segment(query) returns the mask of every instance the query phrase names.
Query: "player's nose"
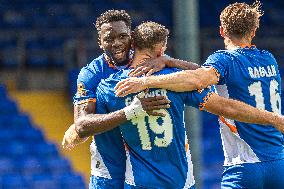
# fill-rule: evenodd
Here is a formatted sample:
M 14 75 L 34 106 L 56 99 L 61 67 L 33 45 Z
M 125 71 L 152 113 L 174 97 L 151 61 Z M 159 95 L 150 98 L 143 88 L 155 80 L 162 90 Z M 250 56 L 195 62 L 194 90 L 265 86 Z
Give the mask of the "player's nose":
M 122 41 L 118 38 L 115 38 L 113 44 L 112 44 L 114 48 L 117 48 L 123 45 Z

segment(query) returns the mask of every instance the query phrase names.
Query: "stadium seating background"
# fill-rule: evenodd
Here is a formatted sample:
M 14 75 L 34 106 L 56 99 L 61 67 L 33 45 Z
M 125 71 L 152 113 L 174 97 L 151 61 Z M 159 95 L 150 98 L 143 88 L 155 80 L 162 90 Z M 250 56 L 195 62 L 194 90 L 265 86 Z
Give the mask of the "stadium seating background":
M 76 90 L 76 79 L 80 68 L 101 53 L 96 41 L 97 35 L 93 24 L 98 15 L 108 9 L 125 9 L 133 17 L 133 28 L 143 21 L 150 20 L 155 21 L 167 26 L 170 30 L 174 32 L 173 11 L 173 0 L 137 0 L 133 1 L 121 0 L 50 0 L 46 1 L 40 0 L 14 0 L 8 1 L 0 0 L 0 83 L 5 83 L 9 89 L 54 89 L 52 83 L 56 83 L 56 90 L 68 90 L 71 106 L 71 97 Z M 7 96 L 6 90 L 1 84 L 0 91 L 0 124 L 2 131 L 0 138 L 0 188 L 16 188 L 16 186 L 24 186 L 20 188 L 65 188 L 71 184 L 65 180 L 72 180 L 78 185 L 84 186 L 82 178 L 72 170 L 69 161 L 58 153 L 58 147 L 43 137 L 42 131 L 32 125 L 29 120 L 32 119 L 18 111 L 18 105 Z M 264 0 L 264 15 L 261 21 L 261 25 L 256 42 L 259 48 L 266 48 L 272 51 L 278 61 L 281 75 L 284 71 L 284 57 L 283 53 L 284 47 L 284 16 L 283 12 L 284 6 L 284 1 L 280 0 L 269 1 Z M 203 133 L 202 146 L 204 167 L 202 178 L 204 182 L 203 188 L 219 188 L 222 169 L 223 156 L 217 121 L 216 117 L 203 112 Z M 213 51 L 223 47 L 222 39 L 218 36 L 219 12 L 229 3 L 235 2 L 231 0 L 201 0 L 199 4 L 200 27 L 201 63 Z M 51 82 L 50 86 L 44 85 L 46 78 L 34 78 L 26 74 L 34 75 L 38 73 L 54 73 L 63 76 L 56 81 Z M 171 34 L 169 42 L 168 54 L 175 56 L 173 35 Z M 19 128 L 28 128 L 23 132 L 19 132 Z M 5 145 L 7 141 L 11 141 L 9 146 Z M 38 145 L 31 147 L 35 141 Z M 30 80 L 35 80 L 32 85 Z M 245 1 L 250 3 L 254 1 Z

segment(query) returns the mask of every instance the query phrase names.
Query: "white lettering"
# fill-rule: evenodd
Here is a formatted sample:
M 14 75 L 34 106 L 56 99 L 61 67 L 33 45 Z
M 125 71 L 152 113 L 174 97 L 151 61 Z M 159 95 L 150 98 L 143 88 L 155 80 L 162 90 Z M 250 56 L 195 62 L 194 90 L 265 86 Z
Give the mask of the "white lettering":
M 265 77 L 267 75 L 266 71 L 264 67 L 260 67 L 259 69 L 260 77 Z
M 268 71 L 267 77 L 272 77 L 273 76 L 270 66 L 267 66 L 267 73 Z
M 167 96 L 167 91 L 164 89 L 158 89 L 147 93 L 145 96 L 145 98 L 159 96 Z M 130 105 L 132 101 L 135 96 L 131 97 L 127 97 L 125 100 L 125 102 L 126 106 Z
M 259 78 L 260 77 L 258 68 L 254 67 L 254 74 L 255 78 Z
M 276 69 L 274 65 L 271 65 L 272 73 L 273 77 L 274 76 L 278 75 L 276 73 Z
M 266 67 L 248 67 L 248 71 L 251 78 L 255 78 L 268 77 L 272 77 L 277 75 L 276 69 L 274 65 L 270 65 Z
M 250 67 L 248 67 L 248 70 L 251 78 L 254 78 L 255 77 L 253 71 L 254 70 Z

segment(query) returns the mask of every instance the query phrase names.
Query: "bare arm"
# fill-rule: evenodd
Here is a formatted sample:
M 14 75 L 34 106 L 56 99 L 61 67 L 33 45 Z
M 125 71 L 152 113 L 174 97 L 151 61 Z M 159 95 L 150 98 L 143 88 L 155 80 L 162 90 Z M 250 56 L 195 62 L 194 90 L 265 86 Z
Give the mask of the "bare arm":
M 161 57 L 148 59 L 143 62 L 142 62 L 133 70 L 129 73 L 129 76 L 133 77 L 137 77 L 146 74 L 144 75 L 149 76 L 156 72 L 160 71 L 161 70 L 166 67 L 178 68 L 184 70 L 195 70 L 199 68 L 200 66 L 197 64 L 192 62 L 188 62 L 183 60 L 176 59 L 166 56 L 159 56 Z
M 74 105 L 74 122 L 76 122 L 76 121 L 79 117 L 84 116 L 88 114 L 95 113 L 95 102 L 89 101 L 89 102 L 82 104 Z
M 155 116 L 165 116 L 161 113 L 156 112 L 152 111 L 171 107 L 169 105 L 170 101 L 166 97 L 162 96 L 155 96 L 157 97 L 139 98 L 135 98 L 131 104 L 123 109 L 107 114 L 89 114 L 78 119 L 75 123 L 75 128 L 77 132 L 80 137 L 84 137 L 102 133 L 108 131 L 133 118 L 133 116 L 135 117 L 144 113 Z
M 76 145 L 80 144 L 88 140 L 88 137 L 83 137 L 83 138 L 79 136 L 75 129 L 75 125 L 74 124 L 70 126 L 66 131 L 63 138 L 62 143 L 63 148 L 71 149 Z M 76 105 L 74 105 L 74 122 L 76 122 L 79 118 L 84 116 L 88 114 L 95 113 L 95 102 L 89 101 L 89 102 Z
M 205 109 L 209 112 L 218 115 L 223 116 L 227 118 L 247 123 L 252 123 L 264 125 L 271 125 L 273 126 L 282 132 L 284 131 L 284 118 L 278 114 L 258 109 L 242 102 L 235 100 L 225 98 L 218 95 L 214 93 L 212 93 L 205 106 Z
M 124 110 L 121 110 L 107 114 L 89 114 L 78 119 L 75 123 L 75 127 L 76 131 L 81 138 L 93 135 L 102 133 L 112 129 L 127 121 L 127 119 L 125 115 Z
M 195 70 L 201 67 L 197 64 L 193 62 L 190 62 L 178 59 L 170 58 L 169 59 L 166 65 L 169 67 L 182 69 L 183 70 Z
M 198 89 L 202 89 L 208 87 L 209 85 L 216 84 L 219 80 L 218 76 L 215 71 L 211 68 L 200 68 L 196 70 L 188 70 L 174 73 L 166 75 L 143 77 L 137 78 L 133 77 L 120 81 L 115 88 L 117 96 L 125 96 L 131 93 L 135 93 L 146 89 L 147 88 L 162 88 L 178 92 L 190 91 Z

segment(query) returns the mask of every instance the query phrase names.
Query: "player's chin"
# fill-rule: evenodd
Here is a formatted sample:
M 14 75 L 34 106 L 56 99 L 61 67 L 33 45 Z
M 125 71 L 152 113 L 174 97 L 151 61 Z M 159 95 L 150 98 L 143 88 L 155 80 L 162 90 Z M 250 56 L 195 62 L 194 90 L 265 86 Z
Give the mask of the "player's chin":
M 114 61 L 119 64 L 124 62 L 128 59 L 127 58 L 126 54 L 119 56 L 114 55 L 113 58 Z

